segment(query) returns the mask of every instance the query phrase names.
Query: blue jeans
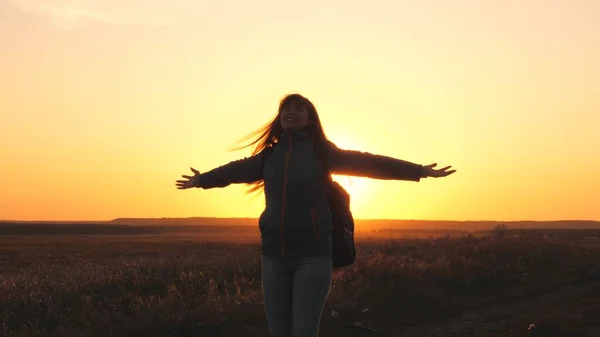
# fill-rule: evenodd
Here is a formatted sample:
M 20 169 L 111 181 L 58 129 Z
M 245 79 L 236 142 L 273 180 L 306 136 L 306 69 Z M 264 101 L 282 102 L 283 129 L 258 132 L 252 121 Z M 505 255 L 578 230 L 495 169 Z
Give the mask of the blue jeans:
M 332 279 L 332 262 L 331 257 L 299 257 L 284 259 L 262 256 L 262 276 L 265 310 L 271 337 L 316 337 L 322 313 L 329 291 Z

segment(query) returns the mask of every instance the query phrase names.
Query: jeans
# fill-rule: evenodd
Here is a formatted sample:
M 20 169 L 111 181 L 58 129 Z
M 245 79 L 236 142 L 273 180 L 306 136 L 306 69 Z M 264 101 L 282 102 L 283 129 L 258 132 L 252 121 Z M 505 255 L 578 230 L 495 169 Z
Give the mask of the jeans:
M 271 337 L 316 337 L 322 313 L 329 291 L 332 279 L 332 262 L 331 257 L 296 257 L 285 259 L 270 257 L 262 255 L 262 276 L 265 310 Z

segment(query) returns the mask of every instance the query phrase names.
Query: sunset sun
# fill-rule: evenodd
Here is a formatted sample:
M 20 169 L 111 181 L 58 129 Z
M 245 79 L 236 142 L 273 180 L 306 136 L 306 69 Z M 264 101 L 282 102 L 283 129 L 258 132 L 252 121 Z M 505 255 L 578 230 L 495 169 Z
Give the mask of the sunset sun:
M 333 180 L 339 183 L 350 195 L 351 208 L 355 211 L 361 211 L 367 203 L 365 201 L 369 199 L 370 195 L 371 186 L 368 178 L 356 177 L 348 176 L 332 175 Z
M 368 194 L 369 186 L 368 178 L 357 177 L 349 176 L 336 175 L 332 175 L 334 181 L 338 182 L 351 196 L 355 200 L 360 196 Z
M 362 209 L 366 204 L 366 200 L 368 200 L 372 186 L 369 178 L 333 174 L 332 176 L 333 180 L 337 182 L 350 194 L 351 206 L 354 210 Z M 338 133 L 334 132 L 331 132 L 332 136 L 331 140 L 338 148 L 349 150 L 366 151 L 359 147 L 348 137 Z

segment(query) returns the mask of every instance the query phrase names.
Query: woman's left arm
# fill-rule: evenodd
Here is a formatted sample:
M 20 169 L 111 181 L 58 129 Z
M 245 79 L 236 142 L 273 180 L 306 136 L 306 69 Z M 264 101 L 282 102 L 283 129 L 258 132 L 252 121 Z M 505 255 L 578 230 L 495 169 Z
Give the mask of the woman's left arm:
M 421 178 L 432 177 L 443 177 L 455 172 L 455 170 L 447 171 L 450 166 L 444 168 L 439 170 L 434 170 L 435 164 L 425 166 L 402 160 L 386 156 L 351 150 L 340 149 L 331 142 L 329 145 L 329 160 L 330 171 L 335 174 L 364 177 L 385 180 L 401 180 L 418 182 Z

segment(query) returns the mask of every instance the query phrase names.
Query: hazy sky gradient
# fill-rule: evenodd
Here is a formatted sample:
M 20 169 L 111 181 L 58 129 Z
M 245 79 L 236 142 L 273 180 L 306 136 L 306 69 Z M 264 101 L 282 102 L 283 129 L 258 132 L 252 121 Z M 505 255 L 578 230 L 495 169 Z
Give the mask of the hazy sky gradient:
M 369 1 L 182 1 L 104 0 L 100 1 L 0 0 L 0 219 L 101 220 L 119 217 L 258 216 L 264 204 L 262 196 L 253 199 L 244 195 L 245 185 L 212 190 L 176 190 L 174 182 L 192 166 L 204 171 L 249 154 L 249 150 L 227 152 L 234 142 L 269 120 L 276 111 L 278 100 L 288 92 L 299 92 L 315 102 L 329 137 L 341 147 L 388 155 L 423 164 L 453 165 L 459 172 L 449 178 L 409 182 L 387 182 L 354 178 L 340 180 L 353 194 L 353 208 L 356 218 L 463 219 L 600 219 L 600 0 L 560 0 L 496 1 L 489 0 Z

